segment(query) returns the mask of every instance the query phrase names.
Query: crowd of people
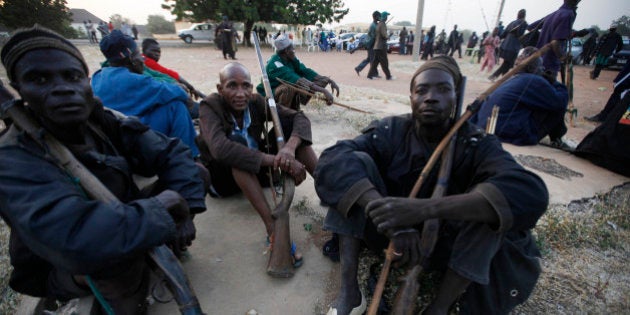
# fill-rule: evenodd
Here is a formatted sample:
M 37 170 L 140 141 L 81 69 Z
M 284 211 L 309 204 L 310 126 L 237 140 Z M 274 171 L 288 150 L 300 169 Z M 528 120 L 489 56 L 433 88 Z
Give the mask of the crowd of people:
M 270 250 L 279 237 L 274 234 L 275 217 L 263 189 L 278 184 L 278 173 L 291 177 L 298 186 L 310 175 L 319 199 L 329 207 L 323 226 L 335 236 L 326 244 L 325 255 L 340 261 L 340 289 L 327 314 L 362 314 L 367 304 L 358 282 L 359 253 L 363 245 L 378 252 L 393 243 L 395 263 L 410 266 L 419 264 L 444 276 L 425 314 L 446 314 L 456 300 L 462 313 L 507 313 L 528 299 L 541 272 L 540 254 L 531 231 L 550 203 L 547 188 L 541 178 L 521 166 L 500 144 L 535 145 L 548 136 L 553 147 L 573 151 L 561 140 L 567 131 L 564 119 L 571 93 L 556 77 L 567 57 L 565 42 L 577 33 L 572 28 L 579 0 L 566 0 L 558 10 L 529 25 L 523 8 L 514 21 L 479 37 L 473 32 L 466 47 L 483 46 L 482 65 L 493 81 L 517 66 L 519 71 L 478 104 L 479 110 L 455 135 L 456 146 L 448 155 L 453 167 L 449 172 L 431 172 L 414 199 L 408 196 L 437 145 L 457 121 L 457 107 L 463 98 L 463 76 L 455 57 L 462 58 L 463 37 L 456 24 L 450 33 L 435 34 L 435 25 L 416 39 L 422 41 L 422 62 L 409 81 L 410 113 L 375 120 L 355 138 L 339 141 L 316 156 L 310 120 L 302 109 L 319 93 L 330 106 L 340 92 L 336 81 L 299 61 L 292 37 L 280 32 L 269 39 L 263 26 L 254 30 L 264 41 L 270 39 L 275 51 L 264 67 L 269 81 L 254 85 L 249 68 L 235 61 L 234 24 L 225 16 L 217 31 L 226 63 L 218 74 L 217 91 L 206 96 L 175 70 L 159 63 L 162 53 L 159 41 L 146 37 L 139 46 L 132 31 L 105 29 L 98 45 L 106 61 L 92 76 L 78 47 L 55 32 L 39 26 L 17 31 L 3 47 L 0 56 L 11 86 L 20 95 L 15 100 L 0 80 L 0 102 L 4 107 L 20 106 L 41 125 L 41 132 L 57 139 L 118 198 L 110 203 L 94 199 L 50 152 L 46 137 L 33 135 L 11 120 L 0 135 L 0 214 L 11 229 L 11 287 L 19 293 L 63 301 L 89 295 L 98 295 L 103 308 L 118 314 L 144 313 L 150 277 L 145 255 L 152 248 L 165 243 L 180 258 L 197 236 L 194 218 L 212 206 L 212 198 L 221 198 L 242 192 L 262 221 Z M 630 153 L 618 136 L 630 133 L 629 94 L 630 68 L 628 64 L 615 80 L 615 89 L 605 109 L 591 120 L 604 122 L 577 147 L 576 154 L 628 177 Z M 361 43 L 368 55 L 354 69 L 358 76 L 369 64 L 367 79 L 380 79 L 378 65 L 387 80 L 393 80 L 387 60 L 388 12 L 374 11 L 367 36 Z M 594 47 L 597 66 L 605 65 L 605 58 L 618 46 L 613 27 Z M 429 256 L 422 237 L 424 223 L 434 218 L 441 221 L 433 254 Z M 404 27 L 399 34 L 401 54 L 409 53 L 415 35 Z M 527 29 L 541 32 L 535 46 L 523 47 L 520 39 Z M 276 135 L 264 125 L 274 117 L 275 110 L 286 140 Z M 302 266 L 303 256 L 288 238 L 293 269 Z M 495 130 L 485 129 L 495 107 L 499 107 Z M 139 187 L 133 176 L 153 177 L 151 185 Z M 313 40 L 316 34 L 306 27 L 300 36 Z M 435 185 L 445 185 L 443 196 L 432 193 Z M 531 57 L 549 44 L 552 48 L 540 57 Z M 277 106 L 267 106 L 267 98 L 274 97 Z M 492 73 L 498 55 L 502 65 Z M 318 39 L 330 35 L 321 30 Z

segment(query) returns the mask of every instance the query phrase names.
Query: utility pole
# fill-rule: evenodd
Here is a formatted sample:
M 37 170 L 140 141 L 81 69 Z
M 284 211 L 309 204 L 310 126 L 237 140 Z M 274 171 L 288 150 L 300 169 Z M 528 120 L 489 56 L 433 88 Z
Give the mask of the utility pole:
M 501 0 L 500 6 L 498 12 L 495 28 L 496 26 L 497 28 L 501 19 L 501 17 L 505 2 L 505 0 Z
M 412 55 L 412 61 L 417 62 L 419 59 L 420 49 L 421 43 L 423 39 L 420 35 L 422 34 L 422 26 L 424 6 L 424 0 L 418 0 L 418 6 L 417 10 L 415 34 L 414 39 Z

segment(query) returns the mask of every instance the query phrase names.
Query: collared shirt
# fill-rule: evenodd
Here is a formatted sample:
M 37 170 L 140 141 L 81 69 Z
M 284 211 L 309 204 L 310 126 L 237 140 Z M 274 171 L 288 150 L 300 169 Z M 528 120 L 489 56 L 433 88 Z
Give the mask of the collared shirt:
M 232 114 L 231 116 L 233 123 L 232 135 L 241 137 L 247 142 L 247 146 L 252 149 L 258 149 L 258 145 L 256 140 L 248 133 L 248 129 L 251 124 L 251 117 L 249 107 L 247 107 L 243 115 L 243 128 L 239 128 L 236 118 Z

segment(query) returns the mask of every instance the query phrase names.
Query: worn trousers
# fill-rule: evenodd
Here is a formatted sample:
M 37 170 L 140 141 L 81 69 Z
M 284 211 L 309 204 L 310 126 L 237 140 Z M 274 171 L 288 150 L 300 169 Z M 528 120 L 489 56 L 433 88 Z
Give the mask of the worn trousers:
M 387 51 L 383 49 L 375 49 L 374 52 L 375 56 L 370 66 L 370 69 L 368 73 L 368 78 L 374 78 L 377 74 L 377 68 L 380 63 L 381 69 L 385 74 L 387 79 L 391 79 L 391 74 L 389 70 L 388 63 Z

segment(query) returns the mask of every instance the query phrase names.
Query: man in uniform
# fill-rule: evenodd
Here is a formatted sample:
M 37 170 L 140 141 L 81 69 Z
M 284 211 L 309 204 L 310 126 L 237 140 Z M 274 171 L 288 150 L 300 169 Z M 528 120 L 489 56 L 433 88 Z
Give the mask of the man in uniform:
M 448 180 L 448 190 L 444 197 L 428 199 L 437 180 L 433 171 L 416 197 L 407 197 L 431 153 L 453 124 L 453 114 L 462 78 L 459 68 L 453 57 L 439 56 L 424 63 L 413 75 L 410 86 L 411 114 L 390 117 L 374 122 L 357 138 L 340 142 L 322 152 L 315 174 L 316 191 L 321 200 L 330 206 L 323 228 L 339 234 L 341 259 L 341 287 L 329 314 L 360 314 L 365 304 L 356 279 L 361 240 L 373 248 L 383 248 L 392 240 L 398 264 L 417 264 L 421 255 L 420 230 L 424 221 L 430 219 L 442 219 L 437 245 L 429 261 L 430 266 L 441 267 L 444 273 L 436 298 L 426 310 L 426 314 L 447 314 L 449 308 L 461 294 L 460 311 L 466 314 L 508 313 L 513 307 L 527 299 L 537 280 L 540 270 L 538 259 L 540 255 L 530 232 L 548 205 L 548 193 L 542 180 L 518 164 L 509 153 L 503 150 L 497 138 L 466 122 L 458 133 L 451 176 Z
M 169 241 L 175 251 L 190 244 L 195 235 L 191 215 L 205 210 L 203 185 L 188 148 L 179 140 L 154 132 L 134 118 L 118 118 L 104 108 L 91 92 L 87 64 L 77 48 L 61 36 L 47 29 L 37 26 L 16 32 L 3 47 L 1 57 L 12 87 L 20 94 L 21 101 L 10 100 L 11 96 L 0 83 L 0 102 L 23 102 L 27 110 L 41 125 L 44 132 L 55 137 L 118 198 L 118 202 L 102 202 L 89 198 L 76 179 L 71 177 L 50 154 L 48 147 L 13 124 L 0 138 L 0 214 L 11 229 L 10 252 L 13 269 L 9 285 L 16 291 L 28 295 L 66 301 L 73 298 L 100 293 L 115 314 L 135 314 L 144 312 L 148 286 L 148 270 L 145 258 L 146 251 Z M 142 191 L 133 183 L 132 174 L 158 177 L 157 183 Z

